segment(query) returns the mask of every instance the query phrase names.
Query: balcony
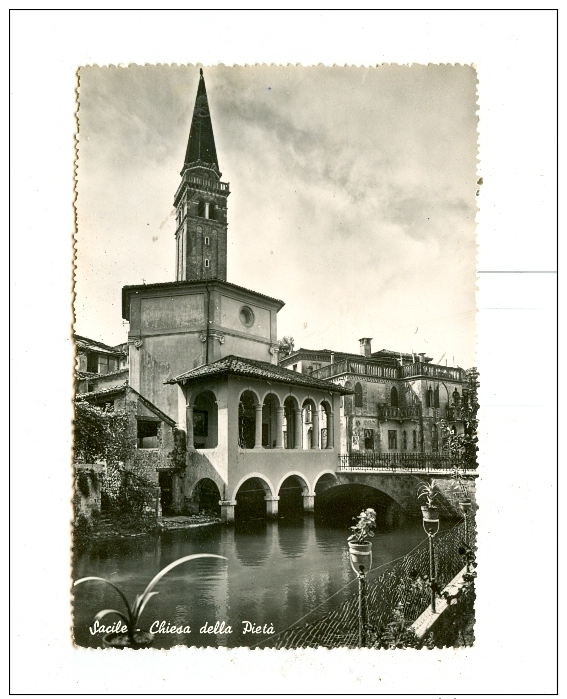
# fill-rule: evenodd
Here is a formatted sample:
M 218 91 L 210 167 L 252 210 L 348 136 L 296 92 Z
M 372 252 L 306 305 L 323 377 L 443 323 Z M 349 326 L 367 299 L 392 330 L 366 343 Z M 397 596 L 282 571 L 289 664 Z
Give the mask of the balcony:
M 402 407 L 387 406 L 383 405 L 378 405 L 377 410 L 378 419 L 383 420 L 389 420 L 389 419 L 402 421 L 403 420 L 415 420 L 419 419 L 419 406 L 415 405 Z
M 422 376 L 437 379 L 444 379 L 454 381 L 464 381 L 465 377 L 465 372 L 463 369 L 451 367 L 445 367 L 428 363 L 417 362 L 413 364 L 402 366 L 398 368 L 399 374 L 399 378 L 406 378 Z
M 321 379 L 329 379 L 346 374 L 354 374 L 389 379 L 403 379 L 422 376 L 435 379 L 443 379 L 453 381 L 465 381 L 465 371 L 459 368 L 447 367 L 419 362 L 402 366 L 382 366 L 374 360 L 369 360 L 361 357 L 359 358 L 347 358 L 313 371 L 311 376 Z
M 321 379 L 329 379 L 344 374 L 355 374 L 381 378 L 394 379 L 398 378 L 399 367 L 393 367 L 381 366 L 374 361 L 365 360 L 362 356 L 361 359 L 347 358 L 316 370 L 311 373 L 313 377 Z
M 447 455 L 436 453 L 422 453 L 390 452 L 386 453 L 366 452 L 353 452 L 338 455 L 338 471 L 345 472 L 375 472 L 398 473 L 433 473 L 444 474 L 449 473 L 457 467 L 463 472 L 475 474 L 477 469 L 464 469 L 459 461 Z
M 452 421 L 463 420 L 462 412 L 462 408 L 459 406 L 447 406 L 447 420 Z

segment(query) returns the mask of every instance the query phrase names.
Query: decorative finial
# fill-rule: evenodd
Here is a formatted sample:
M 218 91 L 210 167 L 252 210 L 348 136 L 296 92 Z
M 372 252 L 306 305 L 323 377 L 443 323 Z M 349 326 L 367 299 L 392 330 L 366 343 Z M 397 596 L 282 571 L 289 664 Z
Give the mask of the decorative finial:
M 203 76 L 203 70 L 204 69 L 200 68 L 200 76 Z

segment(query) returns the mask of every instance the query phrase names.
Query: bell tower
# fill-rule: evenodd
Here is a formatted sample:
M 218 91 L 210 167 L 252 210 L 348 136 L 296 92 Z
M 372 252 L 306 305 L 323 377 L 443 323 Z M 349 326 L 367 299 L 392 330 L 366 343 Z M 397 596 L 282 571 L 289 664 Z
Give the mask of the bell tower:
M 197 93 L 183 169 L 180 174 L 182 179 L 174 200 L 176 211 L 176 281 L 188 281 L 210 279 L 227 280 L 227 200 L 230 193 L 228 184 L 221 181 L 212 126 L 203 72 L 201 68 Z

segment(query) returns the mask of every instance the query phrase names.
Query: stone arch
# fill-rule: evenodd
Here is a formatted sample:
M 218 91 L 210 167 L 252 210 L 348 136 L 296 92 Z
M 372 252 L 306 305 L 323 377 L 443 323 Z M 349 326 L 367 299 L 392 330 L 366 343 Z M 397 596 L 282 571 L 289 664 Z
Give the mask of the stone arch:
M 192 499 L 198 509 L 198 513 L 209 513 L 220 517 L 220 501 L 222 498 L 220 490 L 217 484 L 211 479 L 206 477 L 201 479 L 193 486 Z
M 235 511 L 235 519 L 239 520 L 264 518 L 272 512 L 272 503 L 278 499 L 273 496 L 274 491 L 273 487 L 269 481 L 264 475 L 257 473 L 251 473 L 242 479 L 234 490 L 233 500 L 236 504 Z M 266 507 L 269 503 L 270 507 Z M 277 514 L 277 506 L 275 509 Z
M 323 410 L 322 415 L 324 418 L 322 428 L 325 432 L 322 431 L 321 436 L 321 449 L 326 448 L 330 449 L 334 448 L 334 435 L 333 412 L 331 403 L 326 399 L 322 400 L 320 405 Z
M 335 486 L 339 484 L 336 474 L 333 471 L 327 470 L 319 473 L 312 483 L 314 483 L 313 492 L 317 495 L 323 492 L 329 488 Z
M 262 446 L 265 448 L 283 448 L 283 408 L 279 396 L 273 392 L 269 392 L 264 396 L 262 404 Z
M 404 522 L 404 514 L 402 508 L 397 499 L 377 485 L 357 482 L 340 482 L 335 485 L 327 488 L 317 495 L 315 499 L 315 513 L 320 521 L 330 524 L 348 527 L 353 525 L 354 519 L 363 509 L 370 508 L 375 509 L 377 516 L 377 528 L 383 530 L 398 526 Z
M 301 407 L 302 409 L 302 423 L 303 445 L 303 449 L 316 449 L 320 448 L 319 408 L 315 400 L 309 396 L 303 400 Z
M 283 518 L 298 516 L 302 516 L 306 505 L 308 509 L 312 509 L 312 498 L 307 497 L 310 495 L 309 484 L 306 478 L 299 472 L 294 471 L 289 473 L 280 480 L 277 492 L 279 499 L 279 513 Z M 311 504 L 308 503 L 311 499 Z
M 245 482 L 250 479 L 257 479 L 262 481 L 263 486 L 266 496 L 273 497 L 275 492 L 276 492 L 270 480 L 266 475 L 256 472 L 252 472 L 241 478 L 233 490 L 232 500 L 236 500 L 236 498 L 238 491 Z
M 215 393 L 209 389 L 199 391 L 195 391 L 190 397 L 189 406 L 192 410 L 193 433 L 194 447 L 201 449 L 211 449 L 218 446 L 218 412 L 217 399 Z
M 297 449 L 302 447 L 301 411 L 300 405 L 296 397 L 291 394 L 285 398 L 284 403 L 283 427 L 284 431 L 284 447 L 288 449 Z
M 250 389 L 244 389 L 239 396 L 238 443 L 241 448 L 250 449 L 256 447 L 256 431 L 257 409 L 261 409 L 262 404 L 256 392 Z

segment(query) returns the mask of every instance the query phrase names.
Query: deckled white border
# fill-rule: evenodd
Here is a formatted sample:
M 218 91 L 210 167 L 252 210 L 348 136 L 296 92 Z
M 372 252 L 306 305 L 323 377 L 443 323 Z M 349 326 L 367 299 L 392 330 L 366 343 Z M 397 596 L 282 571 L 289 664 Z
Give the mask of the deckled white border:
M 468 62 L 477 64 L 481 110 L 481 216 L 479 269 L 554 269 L 554 137 L 555 15 L 547 11 L 421 11 L 156 12 L 100 11 L 25 11 L 12 14 L 13 201 L 12 206 L 12 393 L 12 515 L 13 519 L 12 568 L 12 693 L 355 693 L 406 694 L 549 693 L 555 690 L 554 566 L 555 280 L 552 275 L 481 277 L 478 307 L 531 308 L 525 311 L 479 312 L 479 365 L 481 369 L 481 441 L 479 611 L 476 647 L 460 651 L 308 651 L 186 650 L 105 653 L 72 648 L 69 642 L 68 458 L 72 348 L 69 340 L 73 170 L 72 165 L 75 103 L 74 72 L 80 63 L 280 63 L 372 65 L 381 62 Z

